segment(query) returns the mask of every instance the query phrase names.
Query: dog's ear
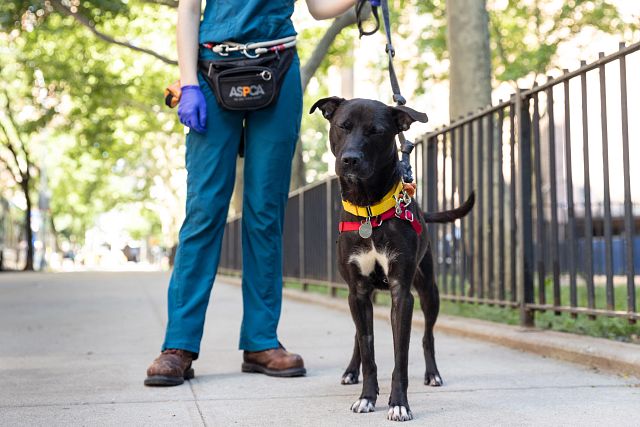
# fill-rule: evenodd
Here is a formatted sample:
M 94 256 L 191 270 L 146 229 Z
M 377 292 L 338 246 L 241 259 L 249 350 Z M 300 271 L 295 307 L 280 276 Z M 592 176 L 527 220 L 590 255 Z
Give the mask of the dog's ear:
M 391 107 L 393 117 L 399 131 L 404 131 L 408 130 L 413 122 L 419 121 L 425 124 L 428 120 L 427 114 L 416 111 L 411 108 L 404 106 L 398 106 L 396 107 Z
M 312 114 L 317 107 L 322 111 L 323 115 L 327 120 L 331 119 L 334 113 L 341 103 L 345 101 L 345 99 L 339 97 L 334 96 L 317 100 L 311 108 L 309 113 Z

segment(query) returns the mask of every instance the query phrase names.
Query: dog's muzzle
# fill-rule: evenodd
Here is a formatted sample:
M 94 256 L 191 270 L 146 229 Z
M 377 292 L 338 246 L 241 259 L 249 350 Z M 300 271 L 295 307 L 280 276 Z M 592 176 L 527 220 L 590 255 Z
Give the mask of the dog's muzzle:
M 338 175 L 351 180 L 362 179 L 367 178 L 370 174 L 367 172 L 363 154 L 359 152 L 351 151 L 341 154 L 340 160 L 336 166 L 336 171 Z
M 343 167 L 348 168 L 353 168 L 357 167 L 362 163 L 363 157 L 362 153 L 353 151 L 349 151 L 344 153 L 343 153 L 341 157 L 341 161 L 343 165 Z

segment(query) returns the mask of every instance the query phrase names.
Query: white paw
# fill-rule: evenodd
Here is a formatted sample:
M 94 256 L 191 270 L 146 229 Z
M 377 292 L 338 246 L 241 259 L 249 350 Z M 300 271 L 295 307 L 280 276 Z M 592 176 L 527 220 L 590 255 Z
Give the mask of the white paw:
M 375 402 L 371 401 L 367 399 L 363 398 L 364 399 L 359 399 L 354 402 L 351 407 L 351 411 L 358 413 L 365 413 L 374 412 L 375 410 Z
M 443 385 L 443 381 L 439 374 L 428 374 L 425 379 L 425 385 L 433 386 L 438 387 Z
M 345 385 L 356 384 L 358 383 L 358 377 L 355 375 L 351 373 L 349 373 L 342 377 L 341 384 Z
M 410 410 L 403 406 L 394 406 L 389 408 L 387 416 L 387 419 L 393 421 L 408 421 L 413 419 L 413 416 Z

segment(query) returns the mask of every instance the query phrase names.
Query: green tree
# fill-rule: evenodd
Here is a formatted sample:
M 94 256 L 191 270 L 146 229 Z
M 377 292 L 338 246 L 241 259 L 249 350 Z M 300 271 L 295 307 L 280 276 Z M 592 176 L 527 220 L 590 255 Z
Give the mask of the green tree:
M 1 19 L 12 24 L 2 34 L 10 34 L 20 46 L 9 55 L 20 55 L 27 68 L 36 69 L 46 78 L 47 86 L 61 102 L 54 114 L 57 124 L 54 132 L 49 134 L 47 163 L 51 170 L 49 174 L 53 188 L 52 211 L 56 219 L 56 227 L 63 235 L 80 240 L 98 213 L 107 211 L 118 204 L 149 199 L 151 184 L 167 174 L 158 169 L 154 160 L 164 154 L 171 155 L 179 162 L 174 149 L 181 129 L 173 112 L 161 107 L 161 85 L 175 77 L 175 67 L 168 67 L 154 55 L 140 53 L 126 44 L 97 42 L 86 25 L 78 25 L 77 18 L 43 5 L 41 10 L 33 8 L 23 12 L 17 24 L 14 19 Z M 109 10 L 93 13 L 100 16 L 111 15 L 109 20 L 102 19 L 104 31 L 116 33 L 125 25 L 127 35 L 137 40 L 151 39 L 169 31 L 168 17 L 172 13 L 153 5 L 142 5 L 134 10 Z M 18 86 L 24 85 L 25 79 L 18 76 L 7 80 Z M 156 34 L 151 34 L 145 28 L 153 28 Z M 26 140 L 25 148 L 32 142 Z
M 572 39 L 585 28 L 592 28 L 611 34 L 624 34 L 626 30 L 636 31 L 640 28 L 638 22 L 624 20 L 615 4 L 606 0 L 571 0 L 563 2 L 557 2 L 553 0 L 532 0 L 528 1 L 508 0 L 501 1 L 487 0 L 492 61 L 493 76 L 497 82 L 513 82 L 532 73 L 536 75 L 545 73 L 556 58 L 558 47 L 563 43 Z M 415 2 L 418 13 L 428 17 L 428 23 L 421 30 L 422 34 L 419 38 L 420 50 L 432 52 L 439 62 L 450 60 L 447 41 L 446 0 L 432 0 L 424 2 L 420 1 Z M 417 68 L 425 79 L 435 78 L 441 79 L 448 78 L 447 74 L 434 74 L 427 62 L 417 63 Z
M 0 15 L 0 31 L 22 40 L 21 53 L 31 68 L 40 70 L 64 107 L 54 112 L 58 124 L 48 138 L 50 151 L 46 158 L 53 195 L 51 205 L 57 229 L 62 235 L 80 240 L 97 215 L 123 203 L 143 203 L 145 208 L 167 217 L 166 203 L 176 206 L 173 218 L 181 218 L 184 206 L 174 200 L 159 200 L 154 194 L 154 188 L 163 188 L 175 193 L 185 180 L 176 179 L 175 171 L 182 168 L 183 148 L 182 126 L 178 123 L 175 111 L 162 106 L 161 93 L 166 84 L 176 79 L 174 31 L 176 0 L 145 0 L 113 1 L 13 0 L 4 3 Z M 329 26 L 313 54 L 307 55 L 301 45 L 301 56 L 311 58 L 303 67 L 303 78 L 309 79 L 320 67 L 321 60 L 341 30 L 354 21 L 340 18 Z M 173 236 L 177 235 L 177 226 L 163 223 L 162 228 Z
M 33 152 L 39 139 L 46 137 L 45 129 L 51 129 L 59 101 L 55 96 L 55 87 L 48 85 L 41 70 L 32 66 L 28 58 L 21 54 L 25 41 L 6 33 L 0 33 L 5 46 L 0 52 L 0 79 L 5 83 L 0 92 L 0 166 L 4 168 L 23 194 L 25 205 L 25 214 L 23 224 L 23 234 L 27 248 L 24 270 L 33 270 L 34 252 L 32 225 L 33 200 L 32 195 L 39 169 Z

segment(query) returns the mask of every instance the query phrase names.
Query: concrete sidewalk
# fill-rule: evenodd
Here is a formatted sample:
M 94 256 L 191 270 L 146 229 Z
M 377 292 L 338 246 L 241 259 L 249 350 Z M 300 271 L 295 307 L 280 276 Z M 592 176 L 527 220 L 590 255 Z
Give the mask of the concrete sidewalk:
M 376 320 L 376 353 L 381 390 L 376 413 L 355 415 L 347 410 L 360 393 L 360 386 L 340 386 L 340 376 L 350 356 L 354 327 L 347 313 L 289 300 L 285 300 L 279 336 L 289 348 L 304 355 L 309 374 L 305 378 L 277 379 L 255 374 L 240 374 L 241 353 L 236 349 L 241 315 L 240 288 L 219 282 L 215 285 L 200 359 L 195 363 L 196 379 L 180 387 L 163 389 L 145 388 L 142 384 L 147 366 L 159 351 L 166 317 L 165 298 L 168 275 L 163 273 L 90 273 L 36 274 L 2 273 L 0 283 L 0 425 L 93 425 L 324 426 L 395 425 L 385 419 L 392 365 L 392 338 L 388 323 Z M 415 419 L 407 425 L 593 425 L 640 426 L 640 380 L 599 373 L 579 366 L 508 349 L 493 344 L 436 334 L 437 360 L 446 385 L 440 389 L 422 386 L 424 364 L 420 346 L 422 331 L 414 330 L 411 350 L 409 400 Z

